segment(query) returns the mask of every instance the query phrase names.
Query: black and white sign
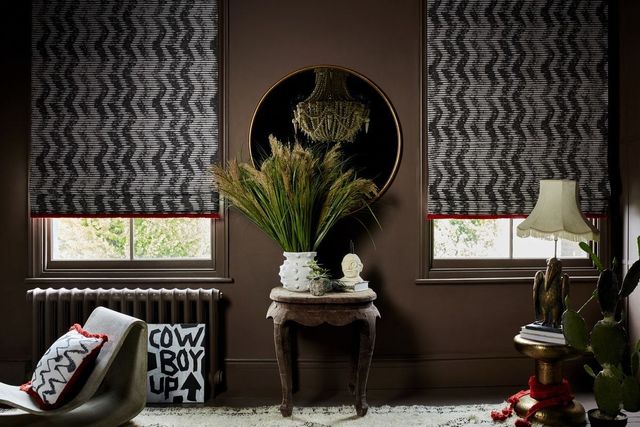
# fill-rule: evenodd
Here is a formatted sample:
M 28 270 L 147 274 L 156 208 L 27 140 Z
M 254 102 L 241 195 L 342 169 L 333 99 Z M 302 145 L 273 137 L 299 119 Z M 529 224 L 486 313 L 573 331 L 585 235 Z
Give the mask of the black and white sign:
M 204 402 L 204 396 L 205 378 L 204 373 L 205 351 L 204 341 L 205 335 L 205 324 L 149 324 L 147 402 L 152 403 L 191 403 Z

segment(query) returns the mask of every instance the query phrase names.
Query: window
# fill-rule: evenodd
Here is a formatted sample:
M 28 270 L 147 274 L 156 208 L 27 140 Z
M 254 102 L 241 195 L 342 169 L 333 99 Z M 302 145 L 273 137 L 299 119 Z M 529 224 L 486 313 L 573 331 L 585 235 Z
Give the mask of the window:
M 42 7 L 33 7 L 31 39 L 33 46 L 31 81 L 32 96 L 29 179 L 30 241 L 30 281 L 67 281 L 115 282 L 119 285 L 137 281 L 191 283 L 201 281 L 226 281 L 227 220 L 196 219 L 191 215 L 215 217 L 219 212 L 219 197 L 209 173 L 210 164 L 224 161 L 223 113 L 225 109 L 223 91 L 224 38 L 222 22 L 224 1 L 212 0 L 166 8 L 165 1 L 146 2 L 155 5 L 128 9 L 120 3 L 108 8 L 95 8 L 91 2 L 79 2 L 73 7 L 60 7 L 66 2 L 40 2 Z M 172 14 L 177 7 L 181 19 L 169 22 L 157 19 L 150 9 Z M 96 20 L 110 23 L 109 35 L 93 31 Z M 109 106 L 104 103 L 104 94 L 94 88 L 109 81 Z M 84 34 L 82 38 L 74 37 L 68 26 L 56 24 L 64 19 L 74 22 L 74 30 Z M 153 54 L 161 38 L 163 51 L 172 52 L 169 58 Z M 135 52 L 122 44 L 127 38 L 136 39 Z M 136 219 L 96 218 L 102 215 L 112 217 L 132 215 Z M 60 40 L 67 40 L 67 49 L 57 49 Z M 51 82 L 56 82 L 56 92 L 50 90 Z
M 516 232 L 516 227 L 524 219 L 435 219 L 423 222 L 423 236 L 422 277 L 416 283 L 492 283 L 520 281 L 530 282 L 535 272 L 545 268 L 547 259 L 554 255 L 554 242 L 535 238 L 518 238 Z M 589 258 L 579 247 L 577 243 L 559 240 L 557 256 L 562 260 L 564 271 L 570 275 L 572 281 L 589 280 L 596 276 L 596 272 Z M 601 243 L 593 243 L 594 250 L 606 261 L 610 255 L 604 251 L 608 237 L 608 225 L 606 220 L 595 220 L 595 225 L 601 230 Z
M 134 219 L 116 218 L 65 218 L 51 220 L 51 260 L 166 260 L 189 259 L 212 259 L 211 230 L 211 220 L 204 218 L 178 218 L 156 219 L 138 218 Z
M 492 15 L 496 2 L 488 2 L 473 11 L 469 10 L 441 19 L 451 5 L 440 1 L 427 0 L 423 9 L 422 82 L 422 184 L 420 218 L 461 218 L 526 215 L 535 205 L 538 182 L 543 179 L 580 178 L 582 211 L 600 217 L 608 214 L 611 195 L 609 178 L 610 138 L 607 118 L 608 110 L 609 77 L 604 68 L 609 54 L 607 12 L 599 3 L 583 2 L 579 14 L 571 12 L 559 20 L 529 21 L 518 18 L 519 6 L 498 24 L 504 29 L 516 30 L 516 36 L 500 40 L 503 46 L 515 46 L 523 42 L 535 47 L 530 59 L 543 62 L 558 55 L 550 48 L 546 35 L 571 27 L 580 27 L 583 45 L 573 43 L 570 49 L 574 55 L 589 51 L 598 58 L 585 66 L 593 71 L 593 81 L 567 78 L 568 82 L 579 90 L 585 89 L 588 95 L 576 101 L 563 87 L 548 80 L 549 70 L 539 66 L 531 75 L 508 73 L 512 60 L 507 49 L 494 55 L 483 55 L 483 49 L 495 42 L 494 33 L 485 30 L 496 27 Z M 530 282 L 536 271 L 544 268 L 546 259 L 553 254 L 553 243 L 533 238 L 517 239 L 514 230 L 518 220 L 421 220 L 419 283 L 454 283 L 458 281 L 489 283 L 517 280 Z M 596 272 L 589 259 L 573 245 L 558 241 L 558 255 L 572 280 L 595 276 Z M 549 125 L 549 118 L 559 110 L 553 103 L 565 105 L 593 127 L 580 129 L 566 120 Z M 606 220 L 597 222 L 601 233 L 600 243 L 592 246 L 606 264 L 611 258 L 611 226 Z M 460 65 L 469 54 L 476 60 L 478 72 L 469 73 Z M 527 86 L 532 78 L 546 89 L 535 93 L 512 89 Z M 532 6 L 536 15 L 544 14 L 544 2 Z M 451 33 L 461 26 L 466 29 L 452 42 Z M 581 25 L 575 16 L 588 17 L 589 25 Z M 595 50 L 589 48 L 592 41 L 599 47 Z
M 32 219 L 32 280 L 44 280 L 89 279 L 95 281 L 125 280 L 131 282 L 150 280 L 222 281 L 225 274 L 224 221 L 206 218 L 79 218 Z
M 525 219 L 439 219 L 433 221 L 433 259 L 462 259 L 475 258 L 524 259 L 537 258 L 546 259 L 554 254 L 554 241 L 531 238 L 521 238 L 517 236 L 516 227 Z M 587 256 L 579 247 L 578 243 L 562 240 L 558 240 L 557 256 L 562 259 L 575 258 L 586 258 Z

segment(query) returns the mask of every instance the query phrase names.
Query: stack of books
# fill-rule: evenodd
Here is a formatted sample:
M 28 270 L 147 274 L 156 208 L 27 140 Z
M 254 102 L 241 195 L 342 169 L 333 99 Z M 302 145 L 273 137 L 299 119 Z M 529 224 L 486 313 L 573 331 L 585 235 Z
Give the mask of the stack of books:
M 364 291 L 368 289 L 369 287 L 369 282 L 367 281 L 361 281 L 363 282 L 358 282 L 354 284 L 353 291 L 356 292 Z
M 356 282 L 354 285 L 346 285 L 340 281 L 336 281 L 334 287 L 335 290 L 346 292 L 357 292 L 364 291 L 369 289 L 369 282 L 367 281 Z
M 561 328 L 555 328 L 543 325 L 537 322 L 522 326 L 520 333 L 521 337 L 529 340 L 552 344 L 567 345 Z

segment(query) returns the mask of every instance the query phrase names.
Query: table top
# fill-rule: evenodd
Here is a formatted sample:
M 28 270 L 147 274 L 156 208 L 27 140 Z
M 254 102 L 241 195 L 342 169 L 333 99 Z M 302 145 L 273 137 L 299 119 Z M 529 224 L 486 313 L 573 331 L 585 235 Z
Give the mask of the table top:
M 553 344 L 534 341 L 524 338 L 519 334 L 514 337 L 514 345 L 519 352 L 535 359 L 546 360 L 569 360 L 578 357 L 584 353 L 568 345 Z
M 364 291 L 354 292 L 334 292 L 328 293 L 322 296 L 315 296 L 307 292 L 294 292 L 287 290 L 282 287 L 274 287 L 270 293 L 270 300 L 279 302 L 301 304 L 356 304 L 374 301 L 378 297 L 372 289 L 368 289 Z

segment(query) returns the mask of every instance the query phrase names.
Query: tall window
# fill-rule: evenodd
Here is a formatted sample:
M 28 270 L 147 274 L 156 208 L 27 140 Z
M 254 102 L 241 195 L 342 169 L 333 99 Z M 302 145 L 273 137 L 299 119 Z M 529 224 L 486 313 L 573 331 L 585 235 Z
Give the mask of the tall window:
M 175 281 L 176 286 L 202 281 L 225 281 L 226 272 L 226 222 L 219 219 L 219 197 L 209 171 L 210 165 L 223 161 L 222 96 L 223 45 L 221 0 L 152 0 L 103 3 L 62 0 L 33 0 L 31 26 L 31 138 L 29 162 L 29 201 L 31 217 L 31 281 L 61 281 L 122 284 L 145 281 L 155 284 Z
M 529 280 L 536 270 L 544 267 L 544 259 L 554 255 L 553 243 L 533 238 L 519 239 L 514 231 L 520 220 L 512 219 L 527 215 L 535 206 L 540 181 L 544 179 L 567 179 L 577 181 L 580 189 L 580 206 L 585 215 L 601 218 L 609 214 L 611 187 L 609 180 L 609 86 L 608 63 L 609 54 L 608 2 L 604 0 L 581 2 L 568 7 L 561 0 L 550 2 L 474 1 L 458 0 L 447 2 L 425 0 L 423 12 L 423 119 L 424 179 L 422 216 L 428 219 L 423 225 L 421 274 L 425 283 L 442 279 L 446 284 L 458 280 L 492 281 L 497 278 Z M 573 244 L 559 240 L 558 255 L 572 278 L 593 276 L 595 271 L 588 257 Z M 609 259 L 608 224 L 604 221 L 599 223 L 601 242 L 593 245 L 602 257 Z M 575 69 L 583 70 L 587 76 L 576 76 Z

